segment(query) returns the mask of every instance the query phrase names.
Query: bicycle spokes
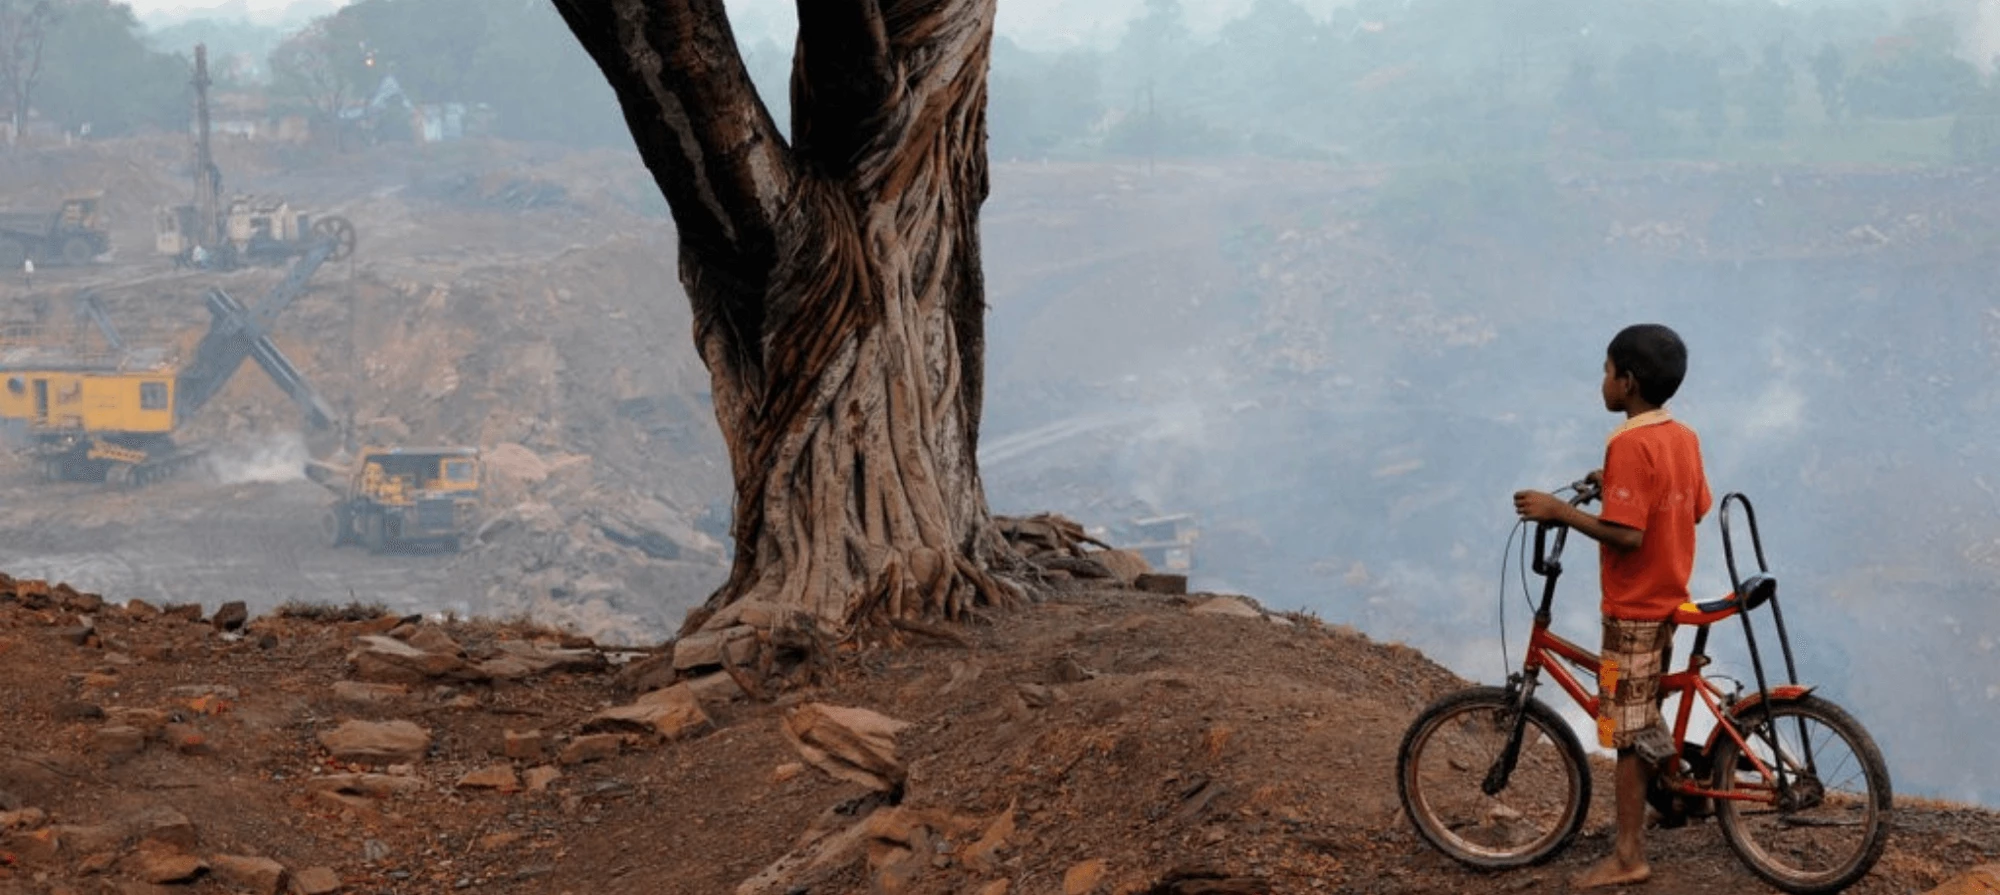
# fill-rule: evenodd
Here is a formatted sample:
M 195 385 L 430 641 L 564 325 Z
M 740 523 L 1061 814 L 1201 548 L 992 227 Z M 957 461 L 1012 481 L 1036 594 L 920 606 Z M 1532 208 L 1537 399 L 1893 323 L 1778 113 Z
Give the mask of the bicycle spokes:
M 1720 813 L 1733 846 L 1754 869 L 1791 891 L 1820 891 L 1874 862 L 1890 799 L 1878 750 L 1843 711 L 1811 698 L 1759 711 L 1750 721 L 1749 754 L 1743 756 L 1731 741 L 1720 752 L 1717 769 L 1717 788 L 1738 797 L 1723 800 Z
M 1497 689 L 1462 693 L 1431 708 L 1407 736 L 1399 771 L 1404 804 L 1426 839 L 1460 860 L 1486 867 L 1519 866 L 1545 857 L 1570 839 L 1580 825 L 1589 787 L 1587 764 L 1572 735 L 1555 714 L 1540 706 L 1524 713 Z

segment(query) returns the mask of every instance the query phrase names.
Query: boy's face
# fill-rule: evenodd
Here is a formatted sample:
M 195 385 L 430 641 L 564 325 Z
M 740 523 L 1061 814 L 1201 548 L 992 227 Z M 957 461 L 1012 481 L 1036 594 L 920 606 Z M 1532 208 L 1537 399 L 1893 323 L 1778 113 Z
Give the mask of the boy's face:
M 1629 398 L 1636 388 L 1636 381 L 1628 374 L 1621 374 L 1615 368 L 1608 356 L 1604 363 L 1604 376 L 1601 388 L 1602 396 L 1606 410 L 1610 412 L 1622 412 L 1626 410 Z

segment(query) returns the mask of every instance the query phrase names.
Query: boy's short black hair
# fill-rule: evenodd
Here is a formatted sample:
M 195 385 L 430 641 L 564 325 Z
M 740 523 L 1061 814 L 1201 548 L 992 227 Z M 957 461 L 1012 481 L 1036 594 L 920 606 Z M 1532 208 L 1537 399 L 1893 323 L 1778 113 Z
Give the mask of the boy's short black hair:
M 1687 365 L 1687 350 L 1679 336 L 1671 328 L 1658 324 L 1638 324 L 1622 329 L 1611 341 L 1607 350 L 1607 356 L 1616 374 L 1631 374 L 1637 384 L 1640 395 L 1647 403 L 1663 405 L 1676 394 L 1685 376 Z

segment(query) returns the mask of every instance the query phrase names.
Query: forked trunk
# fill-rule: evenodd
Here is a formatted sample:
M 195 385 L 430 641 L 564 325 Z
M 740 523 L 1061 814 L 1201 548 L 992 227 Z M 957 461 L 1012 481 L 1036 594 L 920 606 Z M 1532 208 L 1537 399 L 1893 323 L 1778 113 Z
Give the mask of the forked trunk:
M 696 345 L 713 378 L 714 403 L 735 478 L 735 561 L 728 582 L 688 619 L 683 633 L 755 618 L 812 618 L 821 630 L 843 635 L 893 628 L 899 621 L 958 617 L 973 606 L 1017 600 L 1019 590 L 987 573 L 1006 550 L 991 525 L 976 461 L 983 378 L 983 294 L 977 214 L 987 192 L 984 110 L 993 0 L 799 0 L 801 25 L 793 76 L 794 144 L 785 145 L 744 71 L 719 0 L 557 0 L 558 8 L 616 89 L 640 149 L 672 207 L 681 238 L 681 279 L 693 304 Z

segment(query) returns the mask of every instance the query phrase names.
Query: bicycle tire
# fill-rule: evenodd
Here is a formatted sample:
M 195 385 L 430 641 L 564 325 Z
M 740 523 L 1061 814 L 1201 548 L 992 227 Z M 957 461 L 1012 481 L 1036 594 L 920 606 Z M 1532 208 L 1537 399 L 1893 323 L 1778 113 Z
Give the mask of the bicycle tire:
M 1761 751 L 1769 748 L 1759 731 L 1767 724 L 1772 725 L 1786 754 L 1809 752 L 1784 743 L 1789 730 L 1802 729 L 1807 721 L 1823 725 L 1847 747 L 1868 790 L 1858 801 L 1850 796 L 1818 802 L 1796 811 L 1768 811 L 1788 819 L 1812 809 L 1833 808 L 1835 820 L 1780 820 L 1780 826 L 1794 826 L 1808 831 L 1839 826 L 1860 825 L 1857 846 L 1821 871 L 1785 865 L 1781 856 L 1758 841 L 1751 827 L 1750 803 L 1732 799 L 1716 799 L 1715 811 L 1725 838 L 1735 855 L 1756 875 L 1785 892 L 1805 895 L 1839 892 L 1867 875 L 1886 848 L 1894 797 L 1884 757 L 1864 727 L 1843 709 L 1829 701 L 1810 695 L 1772 705 L 1752 707 L 1735 724 L 1746 740 Z M 1724 735 L 1716 745 L 1713 787 L 1719 791 L 1734 790 L 1742 751 L 1735 740 Z M 1808 832 L 1796 836 L 1786 850 L 1795 856 L 1825 850 L 1822 845 L 1832 837 Z M 1819 755 L 1814 753 L 1806 780 L 1822 788 L 1826 785 L 1818 773 Z M 1859 810 L 1861 819 L 1854 823 L 1839 821 L 1838 815 Z M 1839 759 L 1826 776 L 1837 776 L 1846 759 Z M 1806 733 L 1804 742 L 1813 743 L 1813 737 Z M 1797 773 L 1793 760 L 1785 763 Z M 1816 747 L 1823 755 L 1825 742 Z M 1798 719 L 1796 727 L 1786 719 Z
M 1533 786 L 1521 787 L 1520 775 L 1531 769 L 1554 770 L 1566 790 L 1558 803 L 1541 798 L 1541 806 L 1555 808 L 1555 818 L 1545 831 L 1527 840 L 1492 844 L 1474 841 L 1459 831 L 1469 823 L 1442 815 L 1443 786 L 1425 781 L 1426 754 L 1449 723 L 1461 719 L 1482 729 L 1490 728 L 1497 733 L 1493 754 L 1462 761 L 1445 760 L 1447 768 L 1467 775 L 1460 798 L 1471 798 L 1470 807 L 1494 800 L 1480 791 L 1480 784 L 1505 742 L 1515 711 L 1512 699 L 1504 689 L 1481 686 L 1447 695 L 1426 708 L 1410 726 L 1399 748 L 1397 772 L 1398 793 L 1404 811 L 1423 840 L 1459 863 L 1482 870 L 1514 869 L 1544 862 L 1568 846 L 1582 827 L 1591 797 L 1591 777 L 1586 755 L 1570 727 L 1548 705 L 1532 699 L 1527 706 L 1521 758 L 1503 794 L 1521 792 L 1534 799 Z M 1506 836 L 1521 812 L 1504 805 L 1486 809 L 1473 828 Z

